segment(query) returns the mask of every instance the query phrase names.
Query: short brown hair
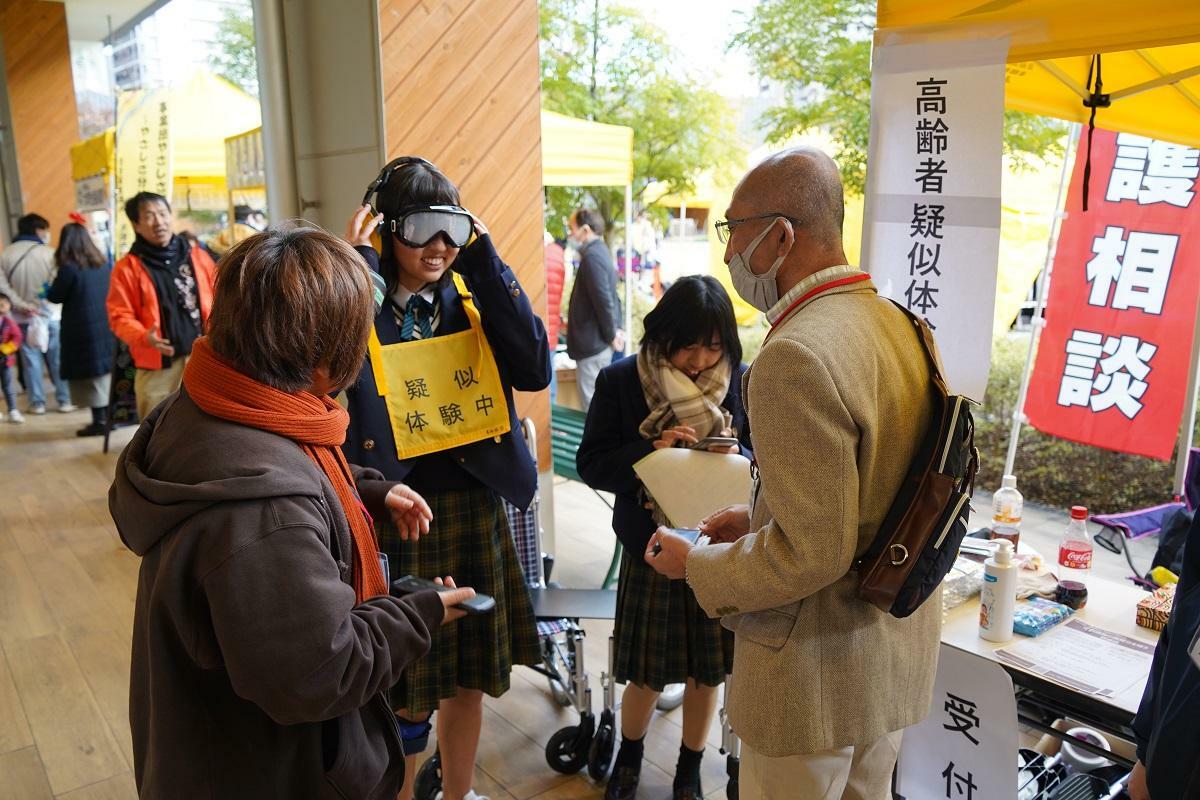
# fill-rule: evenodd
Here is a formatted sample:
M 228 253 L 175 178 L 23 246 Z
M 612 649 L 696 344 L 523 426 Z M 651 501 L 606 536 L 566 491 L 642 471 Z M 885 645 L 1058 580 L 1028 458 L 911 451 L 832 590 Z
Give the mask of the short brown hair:
M 373 296 L 365 262 L 350 246 L 337 237 L 316 228 L 298 227 L 276 228 L 252 236 L 239 243 L 220 261 L 208 334 L 213 349 L 242 372 L 260 382 L 286 392 L 295 392 L 311 386 L 313 370 L 324 366 L 335 386 L 349 385 L 361 368 L 373 319 Z

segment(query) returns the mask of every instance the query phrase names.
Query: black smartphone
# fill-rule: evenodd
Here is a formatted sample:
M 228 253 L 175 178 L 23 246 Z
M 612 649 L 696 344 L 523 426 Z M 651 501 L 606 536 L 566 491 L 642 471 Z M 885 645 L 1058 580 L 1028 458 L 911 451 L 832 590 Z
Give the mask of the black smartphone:
M 701 532 L 697 529 L 690 529 L 670 528 L 668 531 L 684 538 L 691 544 L 696 544 Z M 661 545 L 656 541 L 652 551 L 657 556 L 661 551 Z
M 433 581 L 409 575 L 392 582 L 391 587 L 391 595 L 400 597 L 410 594 L 431 589 L 441 592 L 446 591 L 452 591 L 451 587 L 437 584 Z M 493 610 L 496 604 L 494 598 L 488 595 L 477 593 L 474 597 L 453 607 L 469 614 L 484 614 Z
M 711 436 L 700 440 L 696 444 L 691 445 L 691 449 L 707 450 L 720 449 L 725 449 L 739 445 L 739 440 L 732 437 L 721 437 Z

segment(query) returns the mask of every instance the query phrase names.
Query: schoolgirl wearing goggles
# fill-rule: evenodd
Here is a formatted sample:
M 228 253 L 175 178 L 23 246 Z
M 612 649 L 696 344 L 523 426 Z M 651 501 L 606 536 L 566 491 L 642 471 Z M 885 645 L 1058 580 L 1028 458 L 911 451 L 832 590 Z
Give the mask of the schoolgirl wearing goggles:
M 445 800 L 479 797 L 471 791 L 481 722 L 483 693 L 498 696 L 508 690 L 512 665 L 541 663 L 534 617 L 508 525 L 504 502 L 527 509 L 536 489 L 536 471 L 515 413 L 512 390 L 539 391 L 550 383 L 549 347 L 544 327 L 511 269 L 500 259 L 484 224 L 463 208 L 456 186 L 430 162 L 408 156 L 388 163 L 369 187 L 347 237 L 384 280 L 386 290 L 362 372 L 347 393 L 350 424 L 344 451 L 359 464 L 379 470 L 390 480 L 405 482 L 425 498 L 434 514 L 427 534 L 409 537 L 381 519 L 375 529 L 393 579 L 409 574 L 429 578 L 447 574 L 498 601 L 492 613 L 466 618 L 447 635 L 434 633 L 430 654 L 408 670 L 391 693 L 408 756 L 402 800 L 412 799 L 416 760 L 430 734 L 429 715 L 438 710 L 438 747 Z M 381 254 L 370 247 L 370 235 L 379 227 Z

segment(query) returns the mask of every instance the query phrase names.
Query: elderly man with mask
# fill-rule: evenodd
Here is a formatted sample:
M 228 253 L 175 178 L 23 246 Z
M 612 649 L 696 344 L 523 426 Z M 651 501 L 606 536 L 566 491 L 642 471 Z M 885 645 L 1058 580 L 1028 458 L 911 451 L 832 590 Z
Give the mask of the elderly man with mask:
M 743 394 L 752 426 L 756 471 L 750 504 L 719 511 L 700 525 L 714 543 L 698 547 L 660 527 L 645 554 L 646 560 L 667 577 L 686 578 L 701 606 L 735 632 L 735 659 L 728 704 L 732 726 L 744 743 L 739 789 L 743 800 L 770 798 L 890 799 L 890 783 L 903 729 L 924 717 L 930 707 L 940 629 L 940 604 L 935 596 L 908 619 L 896 619 L 857 597 L 855 564 L 875 537 L 931 421 L 932 395 L 930 372 L 914 327 L 891 302 L 879 296 L 867 273 L 847 264 L 842 246 L 843 192 L 836 164 L 818 149 L 798 148 L 776 154 L 755 167 L 739 184 L 718 231 L 728 242 L 725 258 L 737 293 L 766 313 L 772 329 L 744 380 Z

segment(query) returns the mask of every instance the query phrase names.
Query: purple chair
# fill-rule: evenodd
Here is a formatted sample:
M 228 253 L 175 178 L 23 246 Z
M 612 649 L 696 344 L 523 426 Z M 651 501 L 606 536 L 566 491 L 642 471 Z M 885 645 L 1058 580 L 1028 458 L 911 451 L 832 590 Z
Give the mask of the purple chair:
M 1200 448 L 1194 447 L 1189 450 L 1188 462 L 1185 478 L 1185 491 L 1184 502 L 1171 502 L 1132 511 L 1091 516 L 1092 521 L 1114 530 L 1128 539 L 1136 539 L 1159 533 L 1167 517 L 1174 511 L 1184 508 L 1195 510 L 1200 504 L 1200 458 L 1196 458 Z

